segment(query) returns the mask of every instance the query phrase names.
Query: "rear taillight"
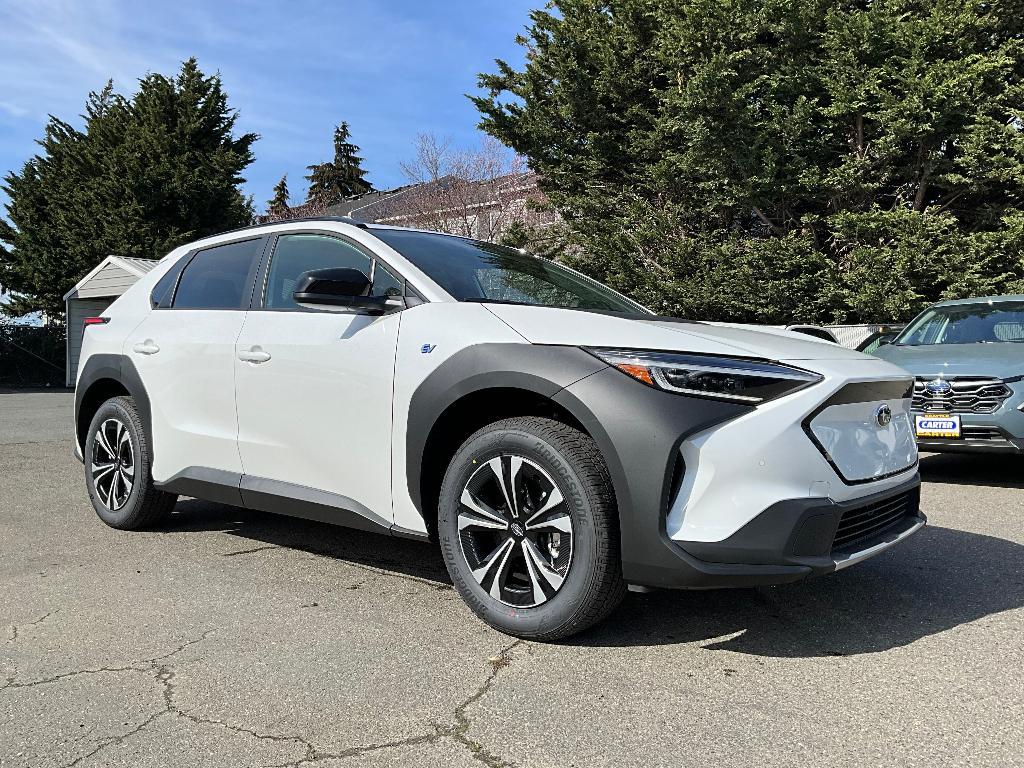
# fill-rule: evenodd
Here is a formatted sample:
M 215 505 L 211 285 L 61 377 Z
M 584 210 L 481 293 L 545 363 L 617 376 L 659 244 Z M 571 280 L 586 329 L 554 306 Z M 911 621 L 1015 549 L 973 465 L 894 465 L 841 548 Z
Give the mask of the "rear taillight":
M 88 317 L 84 319 L 84 326 L 86 327 L 94 325 L 100 325 L 108 323 L 111 319 L 107 317 Z

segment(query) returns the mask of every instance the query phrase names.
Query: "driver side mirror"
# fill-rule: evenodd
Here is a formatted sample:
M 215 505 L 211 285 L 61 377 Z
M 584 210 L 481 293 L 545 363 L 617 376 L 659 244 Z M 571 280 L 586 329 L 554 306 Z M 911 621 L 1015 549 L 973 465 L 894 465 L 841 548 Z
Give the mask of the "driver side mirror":
M 340 311 L 350 311 L 366 314 L 383 314 L 388 306 L 386 296 L 371 296 L 372 284 L 368 276 L 358 269 L 346 268 L 332 268 L 305 272 L 299 276 L 293 296 L 294 301 L 301 306 L 316 308 L 329 308 Z

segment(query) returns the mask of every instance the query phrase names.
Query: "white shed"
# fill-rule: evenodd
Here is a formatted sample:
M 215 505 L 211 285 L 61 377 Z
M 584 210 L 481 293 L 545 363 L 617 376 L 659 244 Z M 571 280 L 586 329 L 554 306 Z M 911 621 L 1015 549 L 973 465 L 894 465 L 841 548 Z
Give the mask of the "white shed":
M 66 384 L 70 387 L 75 383 L 84 330 L 84 318 L 100 315 L 118 297 L 160 262 L 154 260 L 112 256 L 107 257 L 71 289 L 64 297 L 66 307 L 67 329 L 66 354 Z

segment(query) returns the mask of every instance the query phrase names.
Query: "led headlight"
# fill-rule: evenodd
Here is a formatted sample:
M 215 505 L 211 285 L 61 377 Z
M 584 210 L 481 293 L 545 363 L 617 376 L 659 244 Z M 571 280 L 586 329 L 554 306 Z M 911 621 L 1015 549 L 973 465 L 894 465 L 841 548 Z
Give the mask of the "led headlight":
M 633 350 L 598 348 L 586 348 L 587 351 L 635 379 L 652 387 L 675 393 L 757 405 L 793 392 L 820 381 L 822 377 L 816 374 L 778 363 L 738 358 Z

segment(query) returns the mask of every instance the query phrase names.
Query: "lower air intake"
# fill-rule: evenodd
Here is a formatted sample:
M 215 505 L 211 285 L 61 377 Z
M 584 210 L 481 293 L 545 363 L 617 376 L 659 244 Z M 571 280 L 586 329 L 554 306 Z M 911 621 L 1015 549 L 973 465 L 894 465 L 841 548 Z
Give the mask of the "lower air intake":
M 857 550 L 860 544 L 865 543 L 904 522 L 906 518 L 917 514 L 919 491 L 916 490 L 864 506 L 848 510 L 841 516 L 832 547 L 832 552 Z

